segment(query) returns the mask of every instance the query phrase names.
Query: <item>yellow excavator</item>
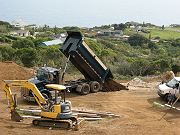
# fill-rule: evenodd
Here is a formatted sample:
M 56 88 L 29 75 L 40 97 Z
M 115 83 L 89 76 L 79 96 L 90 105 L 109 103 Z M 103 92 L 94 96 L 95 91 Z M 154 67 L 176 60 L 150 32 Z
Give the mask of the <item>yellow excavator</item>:
M 57 128 L 62 128 L 69 129 L 74 128 L 72 129 L 77 129 L 78 125 L 77 118 L 72 115 L 71 104 L 71 102 L 65 99 L 65 94 L 67 89 L 65 86 L 56 84 L 50 84 L 46 85 L 46 87 L 55 91 L 55 99 L 51 100 L 47 99 L 46 100 L 43 96 L 39 91 L 35 84 L 32 83 L 27 80 L 4 80 L 3 83 L 3 90 L 5 91 L 9 106 L 11 114 L 11 119 L 14 121 L 19 122 L 24 119 L 23 118 L 18 112 L 17 109 L 17 104 L 16 95 L 13 96 L 11 89 L 12 86 L 24 87 L 32 91 L 34 97 L 41 110 L 40 113 L 40 118 L 33 119 L 32 123 L 36 126 L 52 127 Z M 61 97 L 58 96 L 58 91 L 64 91 L 64 100 L 61 100 Z

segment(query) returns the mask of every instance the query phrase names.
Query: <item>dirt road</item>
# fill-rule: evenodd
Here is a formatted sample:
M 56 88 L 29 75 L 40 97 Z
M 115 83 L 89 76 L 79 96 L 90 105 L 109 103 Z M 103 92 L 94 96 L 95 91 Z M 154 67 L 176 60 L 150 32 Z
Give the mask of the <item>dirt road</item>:
M 11 121 L 7 106 L 7 103 L 4 96 L 4 92 L 0 91 L 0 123 L 1 135 L 19 135 L 23 134 L 28 135 L 46 135 L 50 134 L 55 135 L 62 134 L 75 135 L 73 134 L 86 135 L 91 135 L 95 134 L 100 135 L 179 135 L 180 129 L 179 127 L 180 123 L 180 112 L 171 111 L 160 121 L 161 116 L 167 111 L 163 109 L 152 106 L 154 101 L 163 102 L 159 98 L 154 88 L 156 84 L 154 83 L 151 88 L 147 88 L 131 87 L 129 91 L 106 92 L 102 92 L 86 95 L 88 96 L 79 96 L 75 94 L 69 96 L 69 100 L 71 100 L 74 107 L 79 107 L 99 111 L 112 112 L 121 116 L 120 118 L 112 119 L 105 119 L 101 121 L 91 122 L 85 122 L 81 129 L 79 131 L 51 130 L 44 128 L 38 128 L 31 125 L 31 120 L 26 120 L 23 122 L 18 123 Z M 20 106 L 24 107 L 28 104 L 20 101 Z M 28 106 L 32 106 L 29 103 Z

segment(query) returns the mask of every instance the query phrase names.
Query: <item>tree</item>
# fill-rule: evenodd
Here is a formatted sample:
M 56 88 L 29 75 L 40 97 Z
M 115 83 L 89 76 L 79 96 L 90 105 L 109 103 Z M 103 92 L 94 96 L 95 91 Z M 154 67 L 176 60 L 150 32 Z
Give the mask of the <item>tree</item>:
M 54 28 L 53 27 L 53 31 L 56 35 L 58 32 L 58 27 L 57 29 L 56 24 Z
M 22 48 L 24 49 L 20 49 L 19 48 L 18 53 L 20 56 L 19 56 L 22 62 L 25 67 L 31 67 L 35 66 L 38 59 L 38 55 L 35 49 L 31 48 Z
M 47 64 L 49 66 L 55 66 L 59 67 L 64 64 L 63 57 L 62 53 L 59 51 L 59 46 L 50 46 L 48 47 L 38 48 L 39 60 L 40 58 L 41 65 Z
M 63 27 L 64 30 L 69 31 L 80 31 L 80 28 L 75 26 L 71 26 L 73 27 Z
M 153 42 L 149 42 L 148 44 L 148 48 L 150 48 L 152 50 L 158 49 L 158 46 Z
M 11 61 L 14 60 L 15 49 L 12 49 L 14 48 L 7 46 L 2 47 L 4 46 L 0 47 L 1 60 L 7 61 Z
M 180 66 L 175 64 L 173 65 L 172 66 L 172 70 L 175 74 L 179 72 L 180 70 Z
M 140 74 L 140 76 L 145 75 L 145 74 L 150 66 L 150 64 L 148 60 L 142 59 L 138 59 L 132 62 L 130 67 L 132 75 L 134 75 L 139 76 Z
M 163 31 L 165 28 L 165 26 L 163 24 L 161 28 Z
M 12 47 L 15 48 L 19 48 L 17 49 L 24 48 L 33 48 L 36 46 L 34 44 L 31 40 L 27 39 L 20 39 L 18 40 L 13 42 Z
M 149 40 L 151 40 L 152 36 L 151 37 L 151 33 L 149 33 Z
M 152 65 L 151 69 L 155 71 L 164 72 L 170 70 L 171 70 L 171 61 L 167 58 L 169 57 L 165 57 L 160 59 L 159 57 L 157 60 L 153 61 L 151 67 Z
M 127 28 L 126 24 L 120 23 L 122 24 L 114 24 L 114 30 L 122 30 L 123 31 Z
M 171 44 L 172 46 L 176 47 L 180 47 L 180 39 L 175 39 L 177 40 L 173 40 Z
M 43 33 L 44 32 L 48 31 L 49 27 L 49 26 L 45 24 L 42 29 L 43 29 Z
M 130 36 L 128 40 L 129 44 L 132 46 L 141 46 L 148 43 L 150 41 L 145 37 L 144 36 L 137 34 L 133 34 L 135 35 Z

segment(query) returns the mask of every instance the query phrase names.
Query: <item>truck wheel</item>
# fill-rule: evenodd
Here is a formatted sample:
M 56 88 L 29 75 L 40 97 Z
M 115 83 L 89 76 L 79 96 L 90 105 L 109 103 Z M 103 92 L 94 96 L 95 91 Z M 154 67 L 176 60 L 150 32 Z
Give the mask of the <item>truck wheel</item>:
M 89 84 L 84 83 L 83 85 L 82 83 L 81 93 L 82 95 L 86 95 L 89 94 L 90 90 L 90 88 Z
M 90 83 L 90 88 L 92 93 L 95 93 L 99 91 L 100 89 L 100 84 L 96 81 L 94 81 Z
M 169 94 L 165 94 L 164 98 L 163 96 L 164 101 L 168 102 L 170 99 L 170 94 L 168 93 Z
M 82 85 L 78 85 L 76 88 L 76 91 L 80 93 L 81 93 Z

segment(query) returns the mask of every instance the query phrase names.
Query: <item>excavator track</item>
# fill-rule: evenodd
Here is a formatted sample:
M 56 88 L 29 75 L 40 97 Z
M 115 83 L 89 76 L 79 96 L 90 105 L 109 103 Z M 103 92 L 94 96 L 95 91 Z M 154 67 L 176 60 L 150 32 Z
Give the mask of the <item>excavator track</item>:
M 56 120 L 46 119 L 40 118 L 42 119 L 34 119 L 32 122 L 34 126 L 49 127 L 56 128 L 67 129 L 71 129 L 73 126 L 73 124 L 71 120 Z

